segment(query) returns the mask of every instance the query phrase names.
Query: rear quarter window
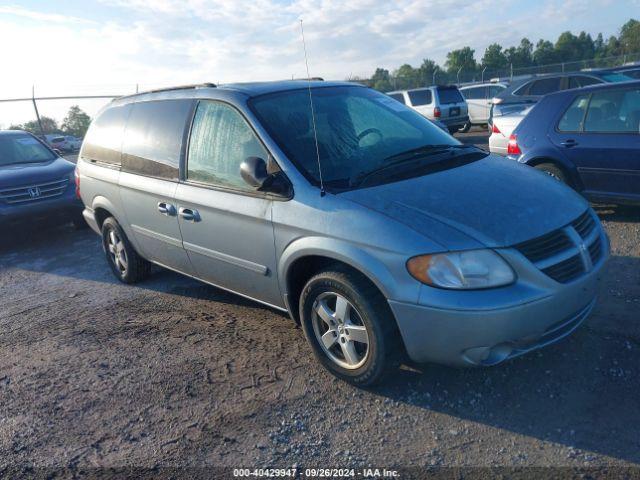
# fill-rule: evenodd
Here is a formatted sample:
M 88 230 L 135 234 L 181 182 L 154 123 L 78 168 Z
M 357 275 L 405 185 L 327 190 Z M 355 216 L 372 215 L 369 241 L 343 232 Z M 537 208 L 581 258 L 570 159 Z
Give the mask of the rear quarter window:
M 403 104 L 405 104 L 404 95 L 400 93 L 396 94 L 389 94 L 390 97 L 399 102 Z
M 438 88 L 438 97 L 441 104 L 445 104 L 458 103 L 465 101 L 464 100 L 460 92 L 457 88 Z
M 432 94 L 431 90 L 425 89 L 427 90 L 416 90 L 407 92 L 412 106 L 417 106 L 426 105 L 432 103 Z
M 124 129 L 131 109 L 131 105 L 123 105 L 125 106 L 112 107 L 105 110 L 92 122 L 83 143 L 82 157 L 86 159 L 119 166 L 121 163 L 121 151 Z
M 127 172 L 168 179 L 179 179 L 179 167 L 187 121 L 193 107 L 193 100 L 162 100 L 157 101 L 142 102 L 134 104 L 127 125 L 124 137 L 123 148 L 122 169 Z

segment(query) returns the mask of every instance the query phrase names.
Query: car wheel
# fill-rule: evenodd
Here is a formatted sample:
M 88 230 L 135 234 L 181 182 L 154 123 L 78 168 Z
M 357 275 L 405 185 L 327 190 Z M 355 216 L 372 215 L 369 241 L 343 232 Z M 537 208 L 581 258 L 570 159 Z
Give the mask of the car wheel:
M 471 127 L 471 124 L 472 123 L 468 122 L 464 124 L 458 131 L 462 133 L 465 133 L 469 131 Z
M 547 174 L 557 180 L 561 182 L 566 184 L 567 180 L 565 174 L 560 168 L 555 165 L 551 163 L 541 163 L 543 164 L 536 165 L 535 168 Z
M 452 135 L 457 132 L 460 128 L 460 126 L 456 126 L 452 127 L 447 127 L 448 130 L 451 135 Z
M 398 366 L 403 349 L 392 314 L 384 297 L 359 274 L 338 267 L 323 271 L 311 278 L 305 286 L 300 299 L 300 316 L 304 333 L 313 350 L 314 354 L 321 364 L 334 375 L 357 386 L 370 386 L 382 380 L 387 373 Z
M 143 280 L 149 276 L 151 264 L 137 254 L 128 240 L 124 232 L 118 223 L 112 216 L 103 221 L 102 230 L 103 248 L 108 262 L 115 276 L 124 283 L 134 283 Z

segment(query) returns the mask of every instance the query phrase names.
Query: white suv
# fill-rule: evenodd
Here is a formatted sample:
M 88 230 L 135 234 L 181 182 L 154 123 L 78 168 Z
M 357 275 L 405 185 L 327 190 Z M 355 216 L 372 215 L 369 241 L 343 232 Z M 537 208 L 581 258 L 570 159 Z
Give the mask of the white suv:
M 457 87 L 452 85 L 445 86 L 436 86 L 407 90 L 401 90 L 389 92 L 388 95 L 398 101 L 410 107 L 431 120 L 437 120 L 441 122 L 446 126 L 450 133 L 454 133 L 467 124 L 469 120 L 467 103 Z

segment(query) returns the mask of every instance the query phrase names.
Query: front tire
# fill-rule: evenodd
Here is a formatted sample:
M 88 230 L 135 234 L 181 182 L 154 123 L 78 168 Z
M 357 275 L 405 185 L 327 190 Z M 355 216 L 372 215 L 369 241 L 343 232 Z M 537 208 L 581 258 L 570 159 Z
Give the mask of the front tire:
M 300 300 L 300 315 L 303 331 L 318 361 L 335 376 L 359 387 L 369 386 L 381 381 L 387 373 L 398 366 L 401 357 L 402 347 L 392 314 L 385 299 L 378 290 L 359 274 L 336 266 L 337 267 L 320 272 L 309 280 L 303 289 Z
M 140 256 L 136 252 L 118 223 L 113 217 L 109 217 L 103 222 L 102 229 L 103 249 L 104 249 L 107 261 L 113 273 L 121 282 L 129 284 L 138 282 L 145 279 L 149 276 L 151 268 L 151 264 Z

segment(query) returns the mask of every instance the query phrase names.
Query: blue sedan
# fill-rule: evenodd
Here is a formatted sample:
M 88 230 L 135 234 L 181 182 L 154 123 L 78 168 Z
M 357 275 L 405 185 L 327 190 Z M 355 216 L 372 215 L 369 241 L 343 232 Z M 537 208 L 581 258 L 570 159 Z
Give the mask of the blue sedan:
M 592 201 L 626 204 L 640 204 L 640 82 L 634 81 L 624 83 L 599 85 L 555 93 L 544 97 L 515 129 L 509 140 L 508 157 L 541 170 L 568 184 Z
M 43 222 L 51 223 L 72 221 L 78 228 L 86 225 L 82 216 L 82 205 L 76 194 L 74 170 L 75 165 L 59 156 L 43 142 L 34 136 L 24 131 L 0 131 L 0 225 L 4 227 L 18 222 L 33 224 Z

